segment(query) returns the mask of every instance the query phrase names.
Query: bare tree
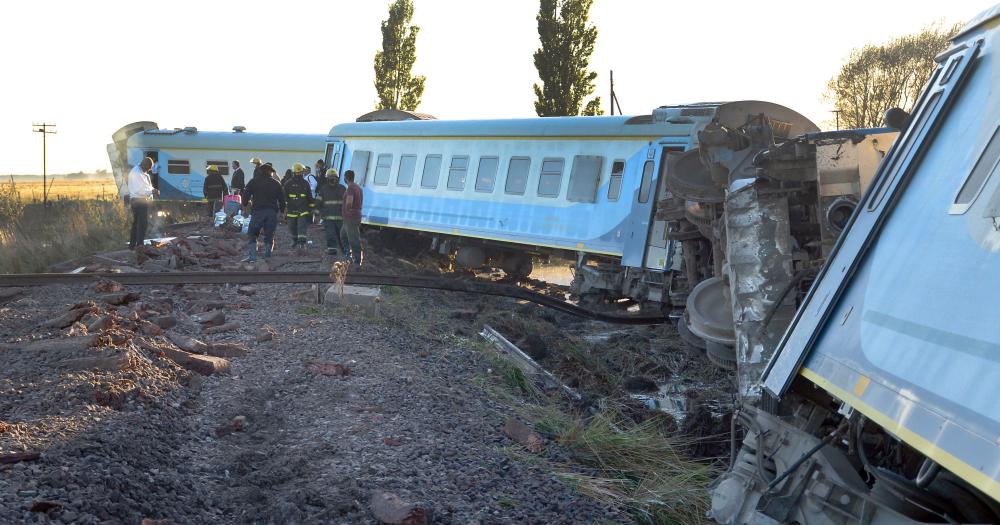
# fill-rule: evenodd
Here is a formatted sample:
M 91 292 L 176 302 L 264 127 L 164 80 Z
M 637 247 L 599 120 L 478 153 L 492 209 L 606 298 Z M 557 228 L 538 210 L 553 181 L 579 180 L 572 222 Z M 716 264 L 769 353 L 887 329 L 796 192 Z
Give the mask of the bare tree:
M 824 99 L 832 101 L 839 112 L 839 124 L 843 128 L 881 127 L 883 115 L 888 108 L 899 107 L 907 111 L 912 109 L 926 82 L 936 66 L 934 59 L 936 55 L 946 49 L 948 42 L 960 29 L 960 25 L 944 28 L 937 25 L 931 25 L 914 34 L 898 37 L 880 45 L 868 45 L 852 51 L 838 74 L 829 81 Z

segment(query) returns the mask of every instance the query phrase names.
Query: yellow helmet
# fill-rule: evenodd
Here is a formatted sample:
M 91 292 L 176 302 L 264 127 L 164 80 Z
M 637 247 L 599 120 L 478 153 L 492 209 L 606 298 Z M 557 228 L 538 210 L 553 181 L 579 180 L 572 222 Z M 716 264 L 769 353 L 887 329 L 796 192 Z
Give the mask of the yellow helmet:
M 325 175 L 328 177 L 339 177 L 339 175 L 336 169 L 331 168 L 326 170 Z
M 303 164 L 299 163 L 294 163 L 292 167 L 293 174 L 294 173 L 300 173 L 306 170 Z
M 206 171 L 210 173 L 218 173 L 219 171 L 217 166 L 213 164 L 208 166 Z
M 262 164 L 262 159 L 259 157 L 255 157 L 257 156 L 253 157 L 250 160 L 251 163 L 259 165 Z

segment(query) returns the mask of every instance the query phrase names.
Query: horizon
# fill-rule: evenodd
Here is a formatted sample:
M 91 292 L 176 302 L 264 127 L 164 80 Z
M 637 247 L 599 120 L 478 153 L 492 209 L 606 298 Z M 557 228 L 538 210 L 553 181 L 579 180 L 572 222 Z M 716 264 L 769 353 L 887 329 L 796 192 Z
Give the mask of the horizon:
M 96 7 L 60 0 L 14 4 L 9 31 L 0 34 L 0 44 L 9 50 L 35 38 L 33 32 L 43 19 L 50 37 L 10 59 L 9 78 L 53 80 L 14 82 L 1 103 L 0 139 L 9 147 L 0 162 L 0 173 L 40 174 L 42 141 L 31 129 L 32 122 L 55 122 L 58 134 L 47 137 L 48 169 L 61 174 L 110 168 L 105 147 L 115 129 L 132 122 L 151 119 L 163 128 L 194 126 L 202 130 L 224 131 L 241 124 L 251 132 L 327 133 L 332 126 L 375 109 L 372 60 L 381 43 L 379 24 L 386 16 L 389 1 L 359 3 L 290 1 L 278 8 L 262 2 L 174 2 L 168 12 L 149 5 L 115 0 Z M 599 33 L 589 69 L 598 72 L 595 93 L 608 111 L 608 71 L 614 69 L 616 92 L 626 115 L 648 114 L 657 106 L 712 100 L 765 100 L 788 106 L 828 129 L 832 104 L 822 99 L 827 81 L 834 76 L 852 49 L 920 30 L 929 25 L 963 23 L 991 5 L 976 1 L 958 0 L 931 12 L 901 1 L 870 4 L 850 0 L 821 19 L 804 13 L 799 2 L 777 1 L 766 10 L 732 1 L 675 6 L 649 0 L 618 2 L 595 0 L 590 19 Z M 534 117 L 532 85 L 539 81 L 531 57 L 539 44 L 535 20 L 538 1 L 525 0 L 503 3 L 415 0 L 414 24 L 420 26 L 414 73 L 428 77 L 422 103 L 416 110 L 446 119 Z M 142 19 L 154 20 L 140 36 L 130 34 Z M 329 27 L 304 20 L 331 21 Z M 490 24 L 466 23 L 487 18 Z

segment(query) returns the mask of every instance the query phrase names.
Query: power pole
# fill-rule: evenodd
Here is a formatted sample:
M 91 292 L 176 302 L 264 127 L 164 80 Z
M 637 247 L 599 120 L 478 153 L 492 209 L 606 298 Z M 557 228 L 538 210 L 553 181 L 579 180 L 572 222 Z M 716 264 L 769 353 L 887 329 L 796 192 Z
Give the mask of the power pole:
M 836 124 L 835 123 L 836 130 L 840 130 L 840 122 L 839 124 L 840 113 L 843 111 L 839 109 L 835 109 L 830 112 L 835 114 L 835 118 Z
M 34 123 L 32 126 L 32 131 L 42 133 L 43 139 L 43 207 L 47 207 L 48 184 L 47 181 L 47 147 L 46 138 L 48 134 L 56 134 L 56 124 L 44 123 Z
M 614 88 L 613 70 L 611 70 L 609 75 L 610 79 L 610 113 L 612 116 L 615 115 L 615 109 L 617 105 L 618 113 L 620 116 L 622 113 Z

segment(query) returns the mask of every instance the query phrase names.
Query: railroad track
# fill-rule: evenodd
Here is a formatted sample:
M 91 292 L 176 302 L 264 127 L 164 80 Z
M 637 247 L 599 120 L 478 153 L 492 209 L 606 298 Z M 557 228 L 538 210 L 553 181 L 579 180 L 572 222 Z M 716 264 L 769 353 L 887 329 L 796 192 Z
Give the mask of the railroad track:
M 252 284 L 269 283 L 332 284 L 333 280 L 328 272 L 310 271 L 281 272 L 227 271 L 221 272 L 100 273 L 62 273 L 0 274 L 0 287 L 15 287 L 86 284 L 101 279 L 110 279 L 125 285 L 137 286 L 193 284 Z M 420 288 L 517 298 L 578 317 L 610 323 L 632 325 L 651 325 L 667 323 L 669 319 L 664 316 L 641 316 L 615 315 L 589 310 L 562 300 L 510 284 L 439 277 L 418 276 L 366 273 L 349 273 L 344 284 L 353 285 L 383 285 L 414 288 Z

